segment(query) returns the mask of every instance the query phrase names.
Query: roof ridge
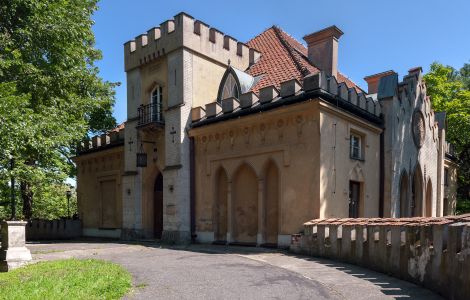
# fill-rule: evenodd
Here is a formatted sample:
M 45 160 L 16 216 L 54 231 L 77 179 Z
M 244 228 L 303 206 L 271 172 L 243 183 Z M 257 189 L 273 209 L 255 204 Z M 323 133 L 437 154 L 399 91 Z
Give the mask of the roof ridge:
M 310 74 L 310 71 L 306 68 L 300 63 L 292 52 L 293 51 L 295 50 L 293 46 L 287 41 L 283 38 L 281 32 L 283 30 L 275 26 L 273 26 L 273 28 L 277 38 L 278 38 L 283 46 L 287 51 L 289 55 L 290 56 L 299 72 L 304 76 Z
M 300 46 L 304 48 L 306 51 L 307 49 L 307 47 L 306 47 L 298 40 L 290 34 L 282 29 L 282 28 L 279 27 L 279 30 L 284 34 L 290 38 L 294 41 Z M 296 51 L 301 52 L 296 46 L 291 45 Z M 291 43 L 287 41 L 290 45 Z
M 248 44 L 256 39 L 262 35 L 269 30 L 272 29 L 276 28 L 276 25 L 273 25 L 268 28 L 267 28 L 252 38 L 248 40 L 245 44 Z

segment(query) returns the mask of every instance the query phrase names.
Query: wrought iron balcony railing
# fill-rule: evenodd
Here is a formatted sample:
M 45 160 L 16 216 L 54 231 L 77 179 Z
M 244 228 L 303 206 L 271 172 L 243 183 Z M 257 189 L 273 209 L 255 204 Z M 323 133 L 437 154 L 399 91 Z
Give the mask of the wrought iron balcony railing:
M 162 103 L 152 103 L 145 105 L 141 105 L 138 109 L 138 115 L 139 119 L 138 122 L 138 126 L 140 127 L 148 125 L 155 125 L 160 126 L 164 125 L 163 112 L 162 107 Z

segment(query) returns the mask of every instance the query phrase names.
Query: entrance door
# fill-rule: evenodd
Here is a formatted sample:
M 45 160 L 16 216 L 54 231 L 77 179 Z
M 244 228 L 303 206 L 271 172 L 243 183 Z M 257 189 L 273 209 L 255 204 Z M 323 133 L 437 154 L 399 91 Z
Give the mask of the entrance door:
M 163 227 L 163 178 L 161 172 L 157 177 L 154 186 L 154 237 L 158 239 L 160 239 L 162 235 Z
M 360 182 L 350 181 L 349 194 L 349 217 L 352 218 L 358 218 L 359 216 L 360 193 Z

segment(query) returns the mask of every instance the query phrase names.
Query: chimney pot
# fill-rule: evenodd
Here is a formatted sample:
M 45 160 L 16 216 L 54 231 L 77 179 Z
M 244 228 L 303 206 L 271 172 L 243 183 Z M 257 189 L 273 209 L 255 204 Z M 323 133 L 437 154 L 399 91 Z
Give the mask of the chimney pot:
M 327 76 L 333 76 L 337 77 L 338 53 L 338 40 L 344 33 L 334 25 L 329 27 L 307 35 L 303 39 L 307 42 L 308 48 L 308 58 L 311 63 L 316 66 L 322 71 L 326 72 Z

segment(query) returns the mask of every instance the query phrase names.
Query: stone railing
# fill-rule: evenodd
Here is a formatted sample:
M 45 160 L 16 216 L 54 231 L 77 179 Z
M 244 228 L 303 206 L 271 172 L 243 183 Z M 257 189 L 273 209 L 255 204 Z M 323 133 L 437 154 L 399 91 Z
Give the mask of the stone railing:
M 450 299 L 470 299 L 470 215 L 465 215 L 440 218 L 360 219 L 316 219 L 304 224 L 304 234 L 293 234 L 290 248 L 292 252 L 344 261 L 362 266 L 422 285 Z
M 26 226 L 26 241 L 45 240 L 53 240 L 72 239 L 80 237 L 82 234 L 81 221 L 79 220 L 66 219 L 54 220 L 44 220 L 32 219 Z

